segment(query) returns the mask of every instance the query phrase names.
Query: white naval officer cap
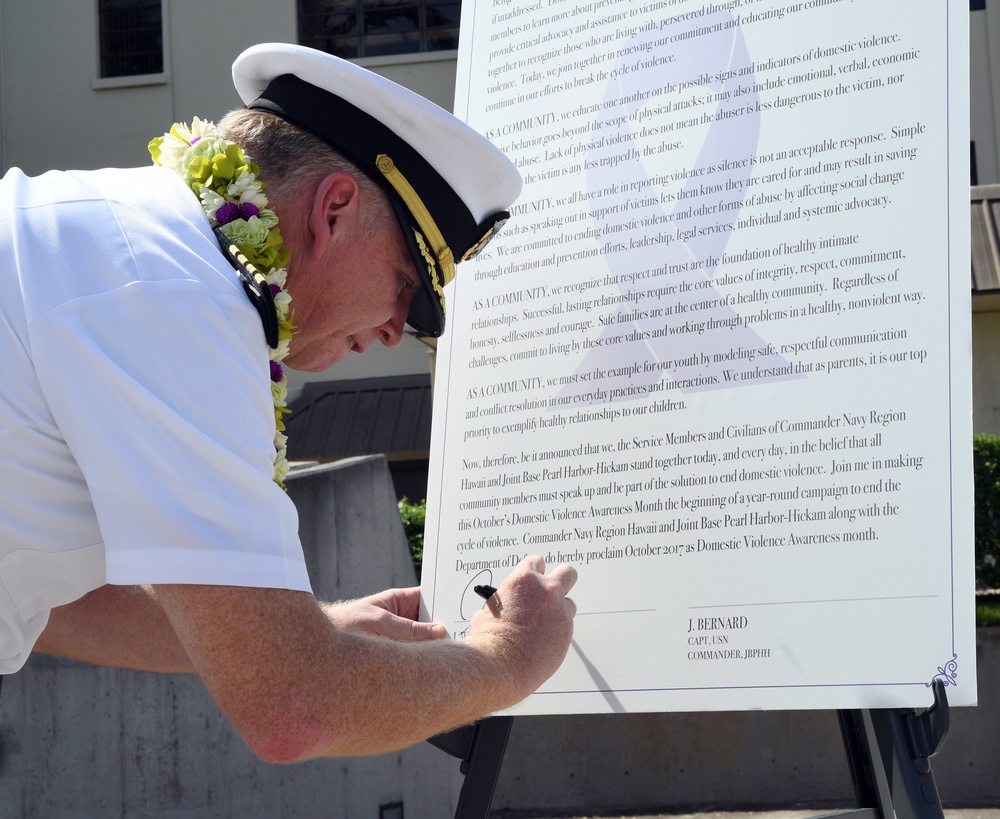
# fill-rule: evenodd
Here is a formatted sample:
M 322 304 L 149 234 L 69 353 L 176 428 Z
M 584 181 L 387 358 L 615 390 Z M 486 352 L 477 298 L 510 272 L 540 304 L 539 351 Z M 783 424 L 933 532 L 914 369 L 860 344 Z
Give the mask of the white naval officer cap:
M 248 108 L 270 112 L 313 134 L 344 155 L 387 193 L 424 286 L 414 296 L 407 321 L 419 334 L 437 337 L 443 332 L 445 320 L 444 286 L 455 277 L 455 264 L 477 255 L 509 216 L 508 210 L 520 192 L 523 181 L 512 162 L 492 143 L 450 113 L 421 96 L 359 66 L 329 54 L 298 45 L 275 43 L 255 45 L 241 54 L 232 65 L 236 90 Z

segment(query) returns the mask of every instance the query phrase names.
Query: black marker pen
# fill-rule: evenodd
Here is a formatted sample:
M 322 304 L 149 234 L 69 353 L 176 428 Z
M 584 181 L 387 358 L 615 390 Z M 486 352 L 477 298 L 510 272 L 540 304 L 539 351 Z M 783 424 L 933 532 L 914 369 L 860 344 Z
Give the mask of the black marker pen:
M 489 585 L 477 585 L 473 587 L 475 593 L 484 599 L 488 600 L 496 592 L 495 588 Z

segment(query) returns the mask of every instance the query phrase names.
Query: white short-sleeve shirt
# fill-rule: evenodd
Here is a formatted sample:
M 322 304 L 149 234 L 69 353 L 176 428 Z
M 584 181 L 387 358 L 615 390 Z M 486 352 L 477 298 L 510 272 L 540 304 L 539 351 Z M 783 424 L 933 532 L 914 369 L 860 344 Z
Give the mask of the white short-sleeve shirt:
M 198 200 L 171 171 L 154 168 L 48 173 L 33 179 L 13 169 L 0 182 L 0 540 L 0 674 L 20 669 L 55 606 L 65 604 L 104 584 L 191 583 L 309 590 L 294 505 L 273 481 L 274 427 L 267 349 L 260 320 L 216 242 Z

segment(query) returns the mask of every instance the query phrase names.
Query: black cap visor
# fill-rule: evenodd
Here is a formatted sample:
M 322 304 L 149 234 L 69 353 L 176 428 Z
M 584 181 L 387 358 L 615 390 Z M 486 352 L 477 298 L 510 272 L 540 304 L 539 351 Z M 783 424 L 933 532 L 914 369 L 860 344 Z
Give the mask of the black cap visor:
M 388 196 L 400 226 L 408 251 L 421 282 L 421 287 L 415 291 L 406 321 L 418 334 L 436 338 L 442 335 L 445 325 L 445 300 L 440 268 L 424 237 L 408 209 L 393 196 Z M 426 253 L 420 248 L 422 240 Z

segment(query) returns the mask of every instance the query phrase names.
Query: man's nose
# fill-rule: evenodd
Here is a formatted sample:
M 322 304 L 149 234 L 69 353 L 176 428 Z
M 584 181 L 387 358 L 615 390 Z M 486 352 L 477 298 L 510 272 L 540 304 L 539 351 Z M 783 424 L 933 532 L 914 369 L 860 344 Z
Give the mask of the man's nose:
M 378 338 L 385 347 L 396 347 L 401 343 L 403 332 L 413 295 L 413 289 L 405 288 L 397 300 L 395 310 L 388 320 L 377 328 Z

